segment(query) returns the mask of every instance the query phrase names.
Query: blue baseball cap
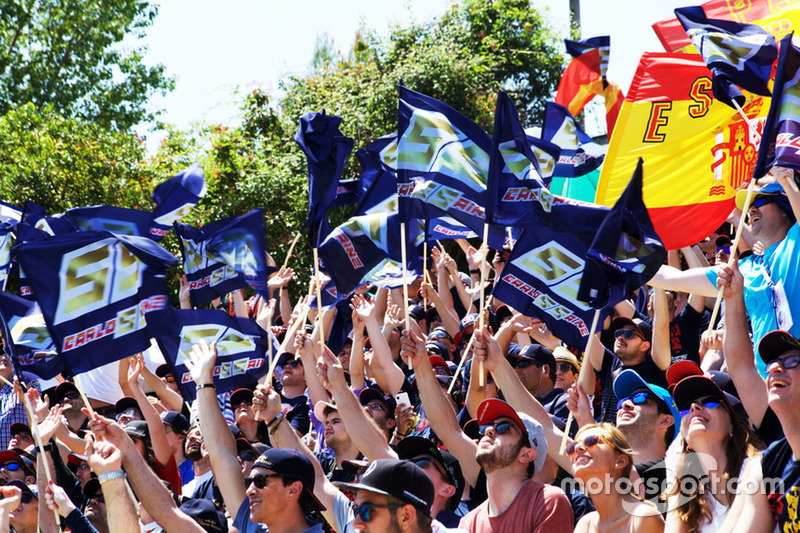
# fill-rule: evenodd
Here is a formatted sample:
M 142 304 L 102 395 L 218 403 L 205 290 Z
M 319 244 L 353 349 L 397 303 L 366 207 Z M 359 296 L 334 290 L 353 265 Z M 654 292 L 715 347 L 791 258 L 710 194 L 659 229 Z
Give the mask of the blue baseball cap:
M 681 418 L 680 413 L 672 396 L 667 390 L 659 386 L 648 383 L 642 379 L 637 372 L 631 369 L 625 369 L 616 378 L 613 383 L 613 387 L 614 393 L 618 399 L 629 397 L 634 391 L 642 389 L 647 389 L 659 398 L 668 409 L 674 420 L 675 431 L 675 435 L 679 434 Z
M 760 198 L 770 198 L 780 207 L 794 220 L 794 216 L 792 208 L 786 193 L 780 184 L 776 183 L 771 183 L 754 192 L 751 198 L 751 205 Z M 736 200 L 736 207 L 745 212 L 749 209 L 749 206 L 745 207 L 745 202 L 747 194 L 746 190 L 737 191 Z

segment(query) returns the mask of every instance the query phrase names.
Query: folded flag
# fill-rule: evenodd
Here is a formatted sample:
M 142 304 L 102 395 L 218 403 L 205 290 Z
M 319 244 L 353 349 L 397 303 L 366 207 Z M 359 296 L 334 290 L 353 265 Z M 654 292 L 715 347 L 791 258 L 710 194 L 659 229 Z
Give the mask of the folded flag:
M 772 166 L 778 166 L 800 170 L 800 51 L 792 42 L 792 32 L 781 40 L 779 57 L 774 86 L 774 93 L 767 118 L 754 172 L 754 177 L 758 179 L 767 174 Z
M 542 131 L 542 137 L 560 147 L 561 151 L 553 175 L 557 177 L 577 177 L 582 176 L 600 167 L 605 157 L 605 148 L 599 145 L 578 127 L 574 119 L 567 109 L 555 103 L 547 102 Z
M 107 231 L 118 234 L 140 236 L 158 240 L 151 232 L 153 217 L 153 213 L 146 211 L 101 205 L 97 206 L 75 208 L 67 210 L 61 217 L 75 225 L 81 231 Z
M 142 237 L 90 231 L 69 233 L 19 245 L 14 250 L 31 286 L 53 340 L 66 365 L 75 373 L 80 373 L 147 349 L 150 339 L 145 330 L 148 312 L 166 307 L 168 301 L 164 270 L 178 261 L 152 240 Z
M 277 344 L 273 336 L 260 328 L 252 319 L 235 317 L 219 310 L 180 310 L 167 308 L 155 312 L 149 317 L 148 332 L 157 342 L 181 390 L 184 399 L 191 402 L 196 398 L 196 386 L 186 365 L 192 346 L 204 340 L 207 344 L 217 343 L 217 356 L 213 376 L 217 394 L 227 392 L 243 387 L 253 387 L 269 368 L 269 350 L 272 345 L 272 357 L 277 357 Z
M 556 103 L 568 109 L 571 115 L 575 116 L 597 95 L 603 94 L 604 83 L 601 71 L 601 60 L 599 48 L 594 48 L 573 59 L 563 73 L 559 84 L 555 100 Z
M 773 64 L 777 56 L 775 37 L 757 25 L 721 20 L 708 19 L 701 5 L 675 9 L 676 16 L 713 74 L 712 89 L 715 98 L 733 107 L 735 102 L 740 107 L 744 106 L 746 99 L 739 87 L 756 94 L 770 96 L 768 84 Z
M 327 115 L 323 111 L 304 114 L 300 119 L 298 131 L 294 139 L 306 156 L 309 180 L 309 210 L 306 222 L 309 229 L 309 241 L 312 248 L 316 248 L 328 233 L 320 232 L 321 224 L 336 196 L 340 178 L 345 164 L 354 146 L 354 140 L 343 135 L 339 130 L 342 118 Z
M 594 308 L 609 307 L 630 296 L 634 290 L 642 286 L 652 278 L 667 258 L 666 249 L 655 231 L 642 198 L 643 164 L 640 158 L 634 175 L 623 193 L 601 223 L 588 251 L 586 268 L 582 277 L 578 295 L 579 300 L 589 302 Z
M 37 376 L 41 379 L 50 379 L 67 370 L 64 360 L 57 352 L 55 346 L 48 332 L 44 318 L 37 303 L 6 292 L 0 292 L 0 321 L 2 325 L 4 338 L 12 341 L 5 345 L 7 351 L 15 361 L 15 367 L 21 371 L 28 372 Z
M 186 216 L 191 210 L 207 193 L 207 189 L 202 168 L 195 163 L 176 175 L 156 186 L 152 194 L 152 199 L 156 205 L 152 215 L 152 225 L 150 231 L 153 239 L 158 241 L 172 228 L 174 223 Z

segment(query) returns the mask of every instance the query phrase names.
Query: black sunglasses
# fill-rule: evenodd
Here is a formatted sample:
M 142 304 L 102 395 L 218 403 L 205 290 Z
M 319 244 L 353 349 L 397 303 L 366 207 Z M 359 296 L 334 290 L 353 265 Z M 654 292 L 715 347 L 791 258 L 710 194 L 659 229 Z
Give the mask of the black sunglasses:
M 800 354 L 792 354 L 784 356 L 778 357 L 767 364 L 767 368 L 768 368 L 775 363 L 780 363 L 783 368 L 788 370 L 797 367 L 800 363 Z
M 652 395 L 647 391 L 639 391 L 629 396 L 625 397 L 618 400 L 617 407 L 618 410 L 621 409 L 624 402 L 629 400 L 636 405 L 640 405 L 645 403 Z
M 761 197 L 757 197 L 752 203 L 751 206 L 755 208 L 760 208 L 760 207 L 769 203 L 773 203 L 775 200 L 769 196 L 759 196 Z
M 303 363 L 300 361 L 296 360 L 292 360 L 287 362 L 282 366 L 284 367 L 288 366 L 292 368 L 297 368 Z
M 100 503 L 105 503 L 105 500 L 104 495 L 100 492 L 98 492 L 93 495 L 88 497 L 87 501 L 92 499 L 96 500 Z
M 573 371 L 571 372 L 576 372 L 576 371 L 572 365 L 568 363 L 561 363 L 563 364 L 558 364 L 556 368 L 561 371 L 564 372 Z
M 80 394 L 77 392 L 68 392 L 62 397 L 65 399 L 73 400 L 78 399 L 80 398 Z
M 274 478 L 282 478 L 282 474 L 268 474 L 260 473 L 250 477 L 244 478 L 245 487 L 249 487 L 250 484 L 254 484 L 256 488 L 260 489 L 264 489 L 269 479 Z
M 631 329 L 619 329 L 614 332 L 615 339 L 623 336 L 626 340 L 630 340 L 639 334 L 636 331 Z
M 507 433 L 514 424 L 511 422 L 498 422 L 500 423 L 487 424 L 479 426 L 479 435 L 484 436 L 489 428 L 493 427 L 496 434 L 501 435 Z
M 384 504 L 365 503 L 355 507 L 355 515 L 364 522 L 370 522 L 374 518 L 372 514 L 374 509 L 381 508 L 396 509 L 404 506 L 405 504 L 390 503 Z

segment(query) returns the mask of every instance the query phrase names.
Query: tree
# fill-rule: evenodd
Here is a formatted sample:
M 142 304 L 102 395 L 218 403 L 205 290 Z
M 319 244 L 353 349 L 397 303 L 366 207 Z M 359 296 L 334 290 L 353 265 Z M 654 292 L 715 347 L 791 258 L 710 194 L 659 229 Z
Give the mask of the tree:
M 157 12 L 157 7 L 141 0 L 6 0 L 0 3 L 0 114 L 4 114 L 18 106 L 30 102 L 39 107 L 50 105 L 53 110 L 67 117 L 80 117 L 108 127 L 124 130 L 155 116 L 144 107 L 150 96 L 156 92 L 164 93 L 173 88 L 173 81 L 165 76 L 165 67 L 161 65 L 149 67 L 142 62 L 142 50 L 134 46 L 132 40 L 140 38 L 153 22 Z

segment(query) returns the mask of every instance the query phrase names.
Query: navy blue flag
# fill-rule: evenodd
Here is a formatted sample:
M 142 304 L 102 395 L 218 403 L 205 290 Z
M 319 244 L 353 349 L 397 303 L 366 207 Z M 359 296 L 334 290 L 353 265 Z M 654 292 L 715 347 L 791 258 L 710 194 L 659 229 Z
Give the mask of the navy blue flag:
M 505 92 L 500 91 L 497 100 L 487 187 L 486 216 L 487 223 L 505 226 L 518 226 L 530 224 L 536 220 L 531 215 L 531 202 L 537 201 L 547 209 L 553 197 L 546 188 L 540 173 L 537 161 L 524 131 L 520 123 L 516 108 Z
M 56 351 L 55 345 L 50 337 L 44 318 L 37 303 L 33 302 L 6 292 L 0 292 L 0 320 L 2 324 L 4 339 L 12 339 L 5 345 L 8 352 L 15 361 L 15 367 L 20 371 L 28 372 L 37 376 L 41 379 L 50 379 L 67 370 L 64 360 Z
M 12 263 L 11 249 L 13 242 L 13 236 L 16 229 L 22 218 L 22 209 L 8 203 L 0 201 L 0 290 L 4 290 L 6 286 Z
M 312 248 L 318 247 L 319 243 L 328 235 L 321 230 L 321 224 L 326 217 L 327 212 L 336 197 L 338 184 L 345 164 L 349 157 L 354 145 L 354 140 L 343 135 L 339 130 L 342 118 L 326 115 L 324 111 L 304 114 L 300 119 L 298 131 L 294 139 L 306 156 L 309 179 L 309 208 L 307 220 L 309 231 L 309 241 Z
M 534 155 L 542 178 L 545 185 L 549 187 L 551 181 L 561 154 L 561 148 L 553 142 L 536 137 L 526 130 L 527 140 Z
M 111 206 L 100 205 L 96 206 L 75 208 L 67 210 L 61 217 L 72 223 L 81 231 L 108 231 L 116 234 L 141 236 L 156 239 L 151 233 L 153 215 L 152 212 Z
M 759 26 L 724 20 L 708 19 L 701 5 L 675 9 L 675 13 L 695 47 L 701 54 L 706 64 L 713 74 L 712 87 L 714 97 L 732 107 L 735 100 L 742 108 L 746 99 L 739 88 L 764 96 L 770 96 L 768 84 L 773 64 L 777 56 L 775 37 Z
M 153 239 L 159 240 L 172 228 L 174 223 L 182 219 L 207 193 L 207 189 L 202 168 L 195 163 L 176 175 L 158 185 L 152 193 L 152 199 L 156 205 L 152 217 L 152 226 L 150 230 Z
M 375 213 L 352 218 L 332 231 L 319 248 L 320 268 L 335 284 L 338 299 L 344 299 L 365 282 L 369 281 L 393 262 L 400 263 L 394 270 L 395 275 L 389 277 L 397 284 L 402 284 L 402 279 L 398 279 L 396 273 L 402 270 L 401 262 L 400 227 L 397 213 Z M 407 236 L 407 268 L 410 280 L 416 279 L 422 272 L 416 244 L 421 241 L 421 234 L 410 230 Z M 413 230 L 413 225 L 406 229 Z
M 600 167 L 605 157 L 605 148 L 596 143 L 578 127 L 568 110 L 562 106 L 551 102 L 547 102 L 542 132 L 542 138 L 559 146 L 561 150 L 553 175 L 559 177 L 577 177 L 582 176 Z
M 757 179 L 767 174 L 772 166 L 778 166 L 800 170 L 800 50 L 791 43 L 793 32 L 781 39 L 780 51 L 774 85 L 774 94 L 765 124 L 764 131 L 753 176 Z
M 328 209 L 334 209 L 345 205 L 358 204 L 361 197 L 361 179 L 352 179 L 350 180 L 340 180 L 336 190 L 336 197 Z
M 538 219 L 538 223 L 523 230 L 493 290 L 493 296 L 525 315 L 543 320 L 552 333 L 571 346 L 583 349 L 586 343 L 594 311 L 588 303 L 578 299 L 578 292 L 587 262 L 585 258 L 599 226 L 609 211 L 608 207 L 585 203 L 554 195 L 550 212 L 546 212 L 538 203 L 531 203 L 531 209 Z M 608 314 L 608 309 L 602 309 L 600 321 Z
M 273 345 L 273 357 L 277 356 L 272 338 L 251 319 L 232 316 L 220 310 L 179 310 L 167 308 L 148 316 L 148 332 L 157 342 L 181 390 L 184 399 L 191 402 L 196 398 L 196 386 L 185 363 L 192 346 L 202 340 L 210 344 L 216 341 L 218 354 L 213 375 L 217 393 L 227 392 L 243 387 L 252 387 L 269 370 L 268 349 Z
M 108 232 L 73 232 L 19 245 L 13 249 L 33 289 L 47 324 L 48 330 L 67 366 L 75 373 L 84 372 L 146 349 L 150 339 L 145 330 L 147 313 L 166 307 L 168 300 L 164 271 L 178 261 L 172 255 L 148 238 L 115 234 Z
M 578 299 L 589 302 L 595 308 L 614 306 L 652 278 L 668 257 L 663 243 L 653 227 L 652 222 L 642 198 L 643 163 L 640 157 L 632 178 L 625 190 L 602 222 L 588 252 L 588 263 L 580 285 Z
M 491 139 L 479 126 L 449 106 L 435 99 L 400 86 L 399 95 L 397 176 L 398 190 L 398 208 L 401 221 L 408 222 L 412 219 L 429 220 L 444 216 L 450 217 L 479 235 L 483 235 Z M 497 226 L 490 228 L 488 246 L 501 250 L 505 240 L 505 229 Z

